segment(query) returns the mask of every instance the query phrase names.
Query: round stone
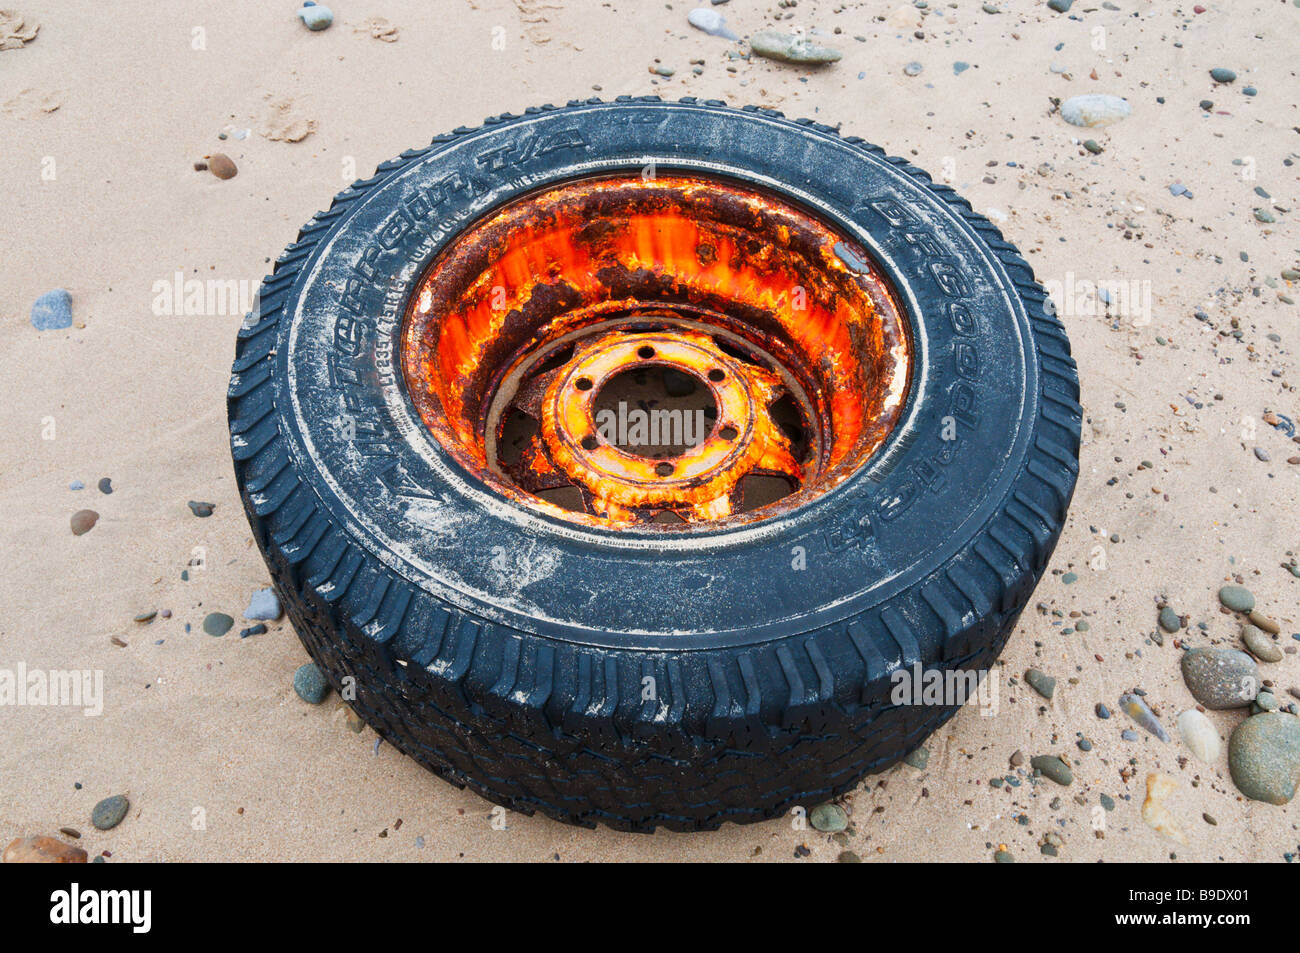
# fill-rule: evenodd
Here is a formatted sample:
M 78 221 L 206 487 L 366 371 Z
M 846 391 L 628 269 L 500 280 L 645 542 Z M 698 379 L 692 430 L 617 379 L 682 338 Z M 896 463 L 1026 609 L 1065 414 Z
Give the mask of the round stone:
M 1260 678 L 1257 665 L 1249 655 L 1239 650 L 1194 648 L 1186 651 L 1181 659 L 1181 668 L 1185 683 L 1198 702 L 1207 708 L 1216 710 L 1246 707 L 1252 702 L 1259 690 Z
M 809 822 L 814 829 L 818 831 L 832 833 L 845 830 L 848 825 L 848 818 L 846 812 L 838 805 L 831 803 L 826 803 L 815 806 L 809 814 Z
M 1233 781 L 1241 792 L 1251 799 L 1283 806 L 1293 799 L 1300 776 L 1300 719 L 1288 714 L 1274 712 L 1249 717 L 1236 728 L 1229 742 L 1229 765 Z
M 1128 117 L 1131 113 L 1131 106 L 1125 99 L 1112 95 L 1093 93 L 1073 97 L 1065 101 L 1060 108 L 1061 117 L 1069 124 L 1082 127 L 1095 127 L 1109 125 Z
M 39 331 L 67 329 L 73 325 L 70 294 L 66 289 L 58 288 L 40 295 L 31 308 L 30 320 L 33 327 Z
M 321 31 L 326 29 L 333 23 L 333 13 L 327 6 L 312 3 L 305 5 L 296 12 L 306 27 L 312 31 Z
M 311 704 L 321 704 L 329 691 L 329 685 L 319 667 L 313 663 L 307 663 L 298 668 L 294 675 L 293 686 L 295 691 L 302 700 Z
M 1248 651 L 1261 661 L 1268 663 L 1280 662 L 1283 658 L 1283 652 L 1267 633 L 1254 625 L 1245 625 L 1242 630 L 1242 639 Z
M 76 512 L 70 517 L 70 528 L 73 535 L 78 536 L 83 535 L 91 530 L 96 524 L 99 518 L 99 514 L 92 510 L 84 509 Z
M 231 629 L 235 620 L 229 615 L 218 612 L 214 612 L 207 615 L 202 624 L 203 630 L 211 636 L 222 636 Z
M 109 830 L 117 826 L 125 817 L 129 809 L 129 800 L 123 795 L 115 795 L 99 801 L 93 809 L 91 819 L 93 826 L 100 830 Z
M 1255 607 L 1255 599 L 1252 593 L 1243 586 L 1233 585 L 1225 585 L 1218 591 L 1218 598 L 1223 605 L 1233 611 L 1248 613 Z

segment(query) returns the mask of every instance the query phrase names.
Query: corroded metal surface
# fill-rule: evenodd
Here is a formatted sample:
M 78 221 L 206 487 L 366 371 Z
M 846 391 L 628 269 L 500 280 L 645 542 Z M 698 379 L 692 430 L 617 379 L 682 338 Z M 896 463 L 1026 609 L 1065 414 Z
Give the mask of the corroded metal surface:
M 427 271 L 412 298 L 403 332 L 402 357 L 408 389 L 426 425 L 460 464 L 507 496 L 576 522 L 604 525 L 645 522 L 666 509 L 688 522 L 764 518 L 827 490 L 859 467 L 881 445 L 902 412 L 912 357 L 903 319 L 867 251 L 800 209 L 765 194 L 722 181 L 666 176 L 655 179 L 587 179 L 539 192 L 496 211 L 459 238 Z M 719 412 L 708 437 L 672 458 L 648 458 L 613 445 L 594 432 L 592 409 L 602 385 L 633 365 L 669 368 L 692 376 L 707 385 Z M 781 476 L 797 488 L 789 497 L 759 510 L 745 511 L 740 485 L 751 472 Z M 500 441 L 506 418 L 520 411 L 538 424 L 518 461 L 503 464 Z M 801 457 L 772 414 L 773 405 L 791 394 L 807 439 Z M 543 500 L 536 494 L 566 485 L 580 490 L 584 508 L 579 513 Z

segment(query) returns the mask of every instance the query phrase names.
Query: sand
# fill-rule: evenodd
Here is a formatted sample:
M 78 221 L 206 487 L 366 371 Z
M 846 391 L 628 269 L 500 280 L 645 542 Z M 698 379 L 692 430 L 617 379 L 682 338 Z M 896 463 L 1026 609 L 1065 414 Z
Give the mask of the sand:
M 800 2 L 778 26 L 818 27 L 845 58 L 821 71 L 726 57 L 745 48 L 687 26 L 688 3 L 338 0 L 331 29 L 308 33 L 288 3 L 12 2 L 42 27 L 33 41 L 0 52 L 0 180 L 3 197 L 0 329 L 8 369 L 0 384 L 0 524 L 7 567 L 0 579 L 0 667 L 102 671 L 104 712 L 93 718 L 72 707 L 13 706 L 0 710 L 0 840 L 76 827 L 87 850 L 129 860 L 778 860 L 833 861 L 847 848 L 869 861 L 989 861 L 1000 843 L 1020 861 L 1038 861 L 1045 833 L 1060 837 L 1059 861 L 1269 860 L 1297 849 L 1296 808 L 1247 802 L 1233 788 L 1225 762 L 1199 764 L 1178 740 L 1173 719 L 1194 702 L 1179 677 L 1174 635 L 1153 644 L 1158 600 L 1208 627 L 1192 643 L 1235 645 L 1240 622 L 1220 612 L 1214 592 L 1238 574 L 1294 646 L 1300 581 L 1282 568 L 1300 525 L 1294 443 L 1263 420 L 1266 409 L 1295 419 L 1297 308 L 1280 270 L 1297 267 L 1296 171 L 1282 162 L 1298 149 L 1294 38 L 1300 9 L 1277 2 L 1181 4 L 1118 0 L 1119 12 L 1077 2 L 1073 20 L 1032 2 L 932 3 L 933 15 L 883 2 Z M 1078 359 L 1086 418 L 1079 489 L 1054 561 L 1004 653 L 997 716 L 966 708 L 930 741 L 927 768 L 901 766 L 868 780 L 845 801 L 854 832 L 838 840 L 783 820 L 698 835 L 627 835 L 514 815 L 497 831 L 487 802 L 437 780 L 367 731 L 349 732 L 337 698 L 308 707 L 290 685 L 306 655 L 286 622 L 250 638 L 201 634 L 208 611 L 237 615 L 268 578 L 236 497 L 223 399 L 240 313 L 168 313 L 163 286 L 175 277 L 256 283 L 299 226 L 348 182 L 436 133 L 530 105 L 588 96 L 653 93 L 761 104 L 835 124 L 941 175 L 997 220 L 1046 282 L 1120 280 L 1151 296 L 1149 312 L 1108 317 L 1077 302 L 1063 314 Z M 1053 114 L 1050 100 L 1090 91 L 1128 97 L 1134 115 L 1106 129 L 1078 130 Z M 1074 784 L 991 788 L 1015 751 L 1077 758 Z M 1140 686 L 1175 740 L 1122 741 L 1118 694 Z M 56 286 L 71 291 L 76 326 L 38 333 L 28 321 L 32 301 Z M 1164 816 L 1183 830 L 1185 845 L 1143 823 L 1140 809 L 1151 772 L 1171 778 Z M 742 37 L 773 25 L 767 4 L 736 0 L 718 8 Z M 90 828 L 92 805 L 120 792 L 133 804 L 125 822 L 108 833 Z M 1292 652 L 1264 670 L 1287 702 L 1300 665 Z M 213 152 L 229 154 L 240 171 L 226 182 L 191 166 Z M 1050 704 L 1021 684 L 1031 665 L 1059 679 Z M 72 536 L 68 518 L 83 507 L 102 514 L 89 534 Z M 1242 712 L 1210 712 L 1225 741 Z M 1208 69 L 1235 68 L 1237 83 L 1214 88 Z M 213 517 L 194 518 L 187 500 L 215 502 Z M 1251 210 L 1276 204 L 1274 225 L 1256 222 Z M 171 609 L 171 619 L 131 621 L 148 609 Z M 1117 712 L 1108 722 L 1093 716 L 1097 701 Z M 399 31 L 373 37 L 375 16 Z M 652 76 L 656 58 L 676 75 Z

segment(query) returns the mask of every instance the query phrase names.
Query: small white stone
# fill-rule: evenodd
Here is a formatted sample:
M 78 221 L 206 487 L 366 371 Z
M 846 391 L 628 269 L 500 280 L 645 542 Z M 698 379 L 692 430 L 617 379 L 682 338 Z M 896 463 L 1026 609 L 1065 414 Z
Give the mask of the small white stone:
M 1065 101 L 1060 108 L 1061 117 L 1068 123 L 1082 127 L 1095 127 L 1108 125 L 1119 121 L 1131 115 L 1131 106 L 1127 101 L 1119 97 L 1103 94 L 1084 94 Z
M 1176 723 L 1183 742 L 1196 758 L 1207 764 L 1213 764 L 1217 762 L 1222 751 L 1221 738 L 1216 728 L 1206 715 L 1195 709 L 1189 709 L 1179 714 Z

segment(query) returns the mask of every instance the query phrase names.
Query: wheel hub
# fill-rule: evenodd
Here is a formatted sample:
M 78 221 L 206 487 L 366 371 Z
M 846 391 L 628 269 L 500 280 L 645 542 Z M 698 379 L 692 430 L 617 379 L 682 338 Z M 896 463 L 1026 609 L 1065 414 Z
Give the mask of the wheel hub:
M 754 471 L 799 481 L 804 473 L 789 440 L 772 418 L 770 406 L 786 391 L 780 377 L 773 372 L 732 359 L 706 333 L 688 331 L 639 333 L 612 332 L 578 348 L 569 363 L 549 373 L 541 403 L 541 432 L 525 452 L 525 469 L 541 490 L 560 476 L 580 487 L 599 516 L 633 522 L 647 508 L 669 509 L 688 520 L 723 518 L 739 510 L 743 500 L 737 498 L 741 478 Z M 603 421 L 595 412 L 596 399 L 604 385 L 626 370 L 651 366 L 689 375 L 709 388 L 718 412 L 708 434 L 693 434 L 696 443 L 683 453 L 654 458 L 617 447 L 615 433 L 626 435 L 627 419 L 605 410 Z M 641 411 L 642 440 L 651 446 L 669 442 L 665 428 L 680 436 L 693 429 L 679 411 Z

